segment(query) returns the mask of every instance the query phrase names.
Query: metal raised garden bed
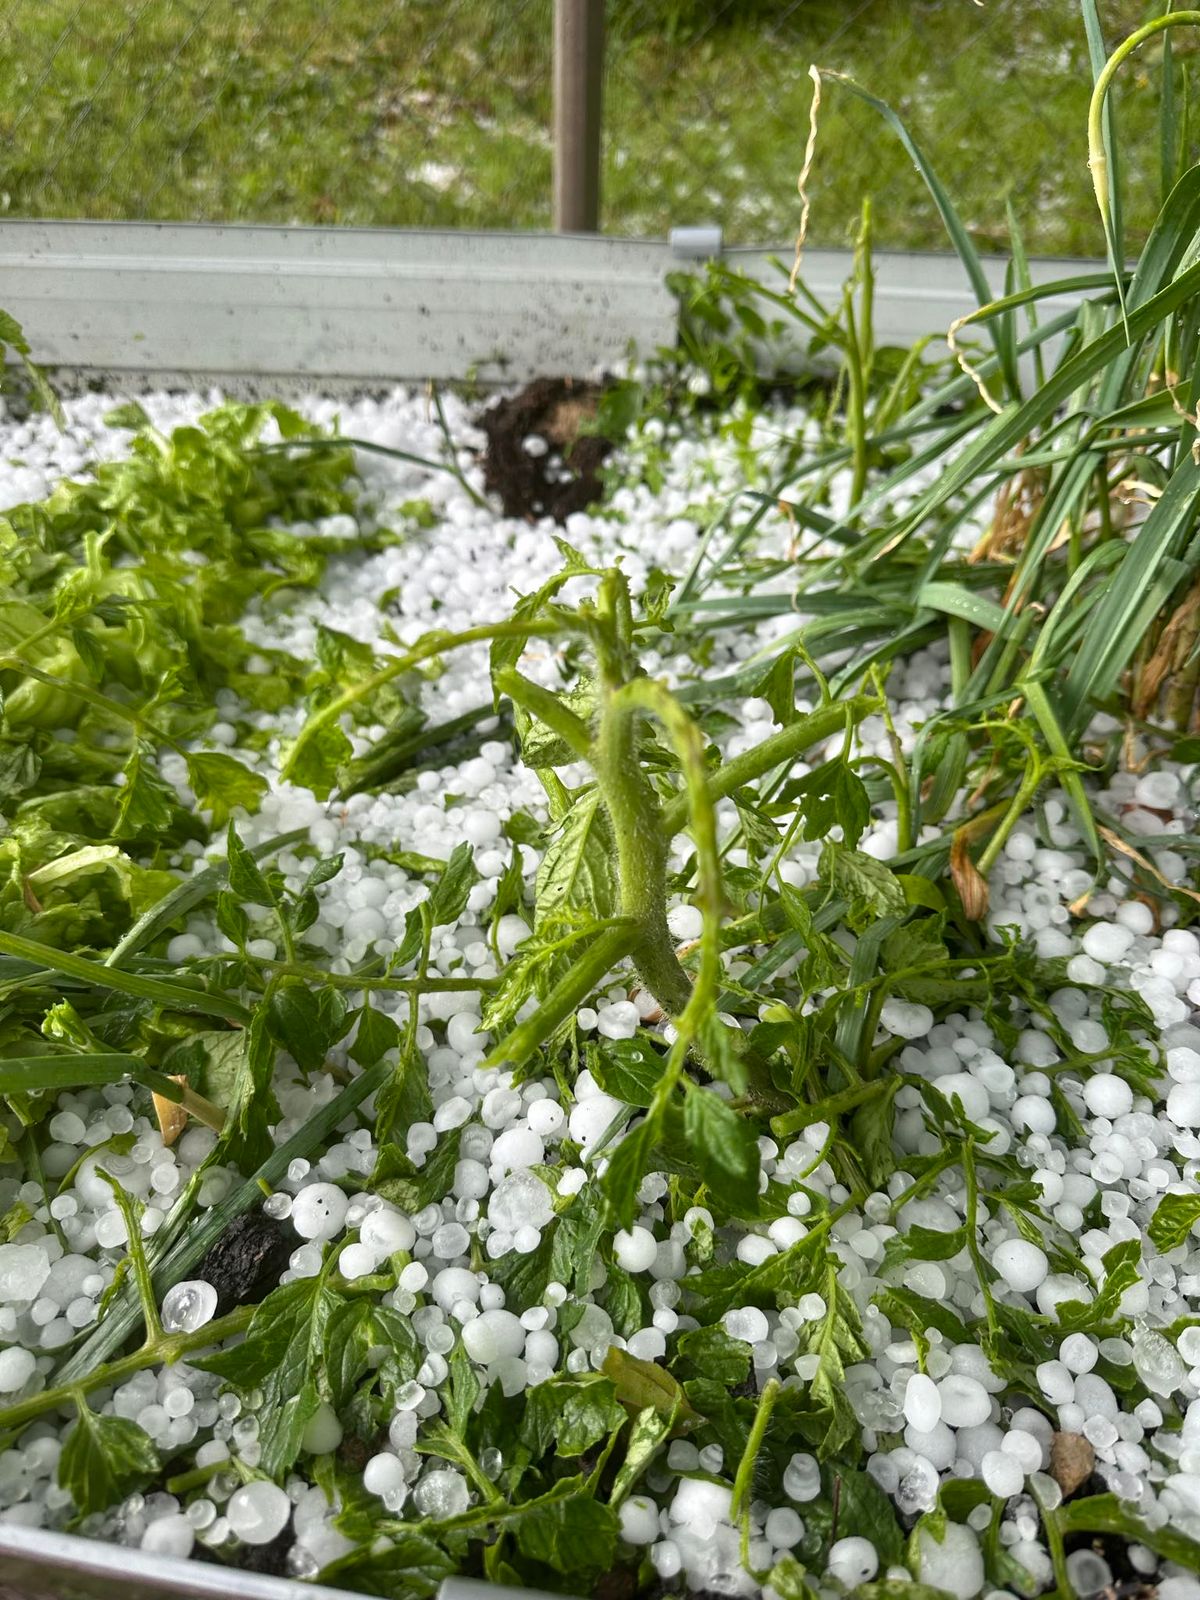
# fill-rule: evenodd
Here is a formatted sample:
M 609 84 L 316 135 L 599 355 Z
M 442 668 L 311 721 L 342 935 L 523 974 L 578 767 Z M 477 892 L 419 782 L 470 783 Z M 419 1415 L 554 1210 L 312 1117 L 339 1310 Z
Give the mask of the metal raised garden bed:
M 0 1600 L 347 1600 L 348 1591 L 297 1580 L 262 1575 L 227 1567 L 158 1555 L 64 1533 L 0 1524 Z M 533 1591 L 456 1578 L 443 1581 L 436 1600 L 533 1600 Z

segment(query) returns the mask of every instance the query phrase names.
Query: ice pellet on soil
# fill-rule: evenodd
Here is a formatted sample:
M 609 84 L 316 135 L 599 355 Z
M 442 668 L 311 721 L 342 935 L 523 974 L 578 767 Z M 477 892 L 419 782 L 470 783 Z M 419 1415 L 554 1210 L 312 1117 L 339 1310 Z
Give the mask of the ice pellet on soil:
M 217 1292 L 213 1285 L 204 1280 L 183 1280 L 168 1290 L 162 1302 L 161 1314 L 164 1331 L 192 1333 L 214 1318 L 218 1302 Z
M 0 1351 L 0 1393 L 13 1393 L 23 1388 L 33 1376 L 36 1369 L 36 1359 L 31 1351 L 21 1346 L 15 1345 Z
M 767 1514 L 764 1524 L 764 1534 L 775 1550 L 789 1550 L 797 1544 L 804 1535 L 804 1523 L 800 1516 L 789 1507 L 776 1507 Z
M 343 1428 L 333 1407 L 323 1400 L 305 1426 L 302 1438 L 302 1449 L 309 1454 L 322 1455 L 337 1449 L 343 1439 Z
M 1025 1474 L 1020 1462 L 1012 1453 L 1001 1449 L 985 1452 L 981 1464 L 981 1475 L 990 1492 L 1003 1498 L 1009 1498 L 1020 1493 L 1023 1487 Z
M 1059 1353 L 1062 1363 L 1072 1372 L 1079 1374 L 1090 1372 L 1098 1360 L 1099 1353 L 1093 1340 L 1083 1333 L 1074 1333 L 1067 1336 L 1061 1344 Z
M 378 1258 L 374 1251 L 362 1243 L 347 1245 L 338 1256 L 338 1270 L 345 1279 L 352 1280 L 369 1275 L 376 1267 Z
M 629 1001 L 621 1001 L 601 1008 L 598 1013 L 597 1028 L 601 1035 L 612 1040 L 631 1039 L 637 1032 L 640 1021 L 636 1007 Z
M 938 1388 L 931 1378 L 921 1373 L 915 1373 L 908 1381 L 904 1394 L 904 1414 L 910 1426 L 922 1432 L 930 1432 L 941 1419 L 942 1401 Z
M 673 936 L 681 942 L 690 942 L 701 937 L 703 926 L 703 915 L 697 907 L 690 905 L 678 905 L 668 912 L 668 925 Z
M 889 998 L 883 1004 L 880 1014 L 881 1025 L 891 1034 L 906 1039 L 915 1039 L 923 1037 L 929 1033 L 934 1023 L 933 1011 L 923 1004 Z
M 548 1188 L 539 1178 L 526 1171 L 517 1171 L 504 1178 L 493 1191 L 488 1205 L 487 1218 L 494 1228 L 513 1235 L 521 1227 L 545 1228 L 554 1216 L 552 1197 Z
M 636 1226 L 628 1230 L 619 1230 L 614 1237 L 614 1254 L 618 1264 L 627 1272 L 635 1274 L 645 1272 L 654 1264 L 657 1256 L 657 1242 L 653 1234 L 646 1228 Z
M 342 1231 L 349 1202 L 343 1190 L 331 1183 L 317 1183 L 304 1187 L 294 1198 L 290 1221 L 301 1238 L 320 1242 L 333 1239 Z
M 1181 1386 L 1187 1376 L 1187 1370 L 1177 1349 L 1161 1334 L 1150 1328 L 1140 1327 L 1135 1330 L 1132 1341 L 1134 1369 L 1144 1384 L 1154 1394 L 1170 1396 Z
M 947 1521 L 941 1541 L 926 1527 L 919 1528 L 917 1534 L 917 1550 L 918 1578 L 922 1584 L 945 1591 L 959 1600 L 972 1600 L 982 1591 L 985 1575 L 982 1554 L 978 1539 L 971 1529 L 962 1524 Z
M 435 1469 L 427 1472 L 414 1490 L 413 1503 L 422 1516 L 434 1519 L 442 1519 L 459 1515 L 467 1510 L 470 1504 L 470 1492 L 465 1479 L 460 1473 L 447 1469 Z
M 793 1455 L 785 1469 L 783 1481 L 784 1492 L 793 1500 L 803 1504 L 816 1498 L 821 1493 L 821 1477 L 819 1465 L 815 1457 L 802 1452 Z
M 570 1137 L 578 1143 L 585 1152 L 598 1142 L 618 1115 L 627 1109 L 621 1101 L 602 1093 L 598 1093 L 578 1101 L 570 1113 L 568 1125 Z
M 1113 1574 L 1108 1562 L 1096 1550 L 1078 1549 L 1067 1555 L 1065 1564 L 1068 1577 L 1075 1594 L 1082 1600 L 1106 1590 L 1112 1586 Z
M 670 1521 L 689 1530 L 700 1538 L 707 1538 L 712 1535 L 718 1523 L 728 1520 L 732 1499 L 732 1487 L 695 1478 L 681 1478 L 669 1509 Z
M 1009 1287 L 1021 1293 L 1027 1293 L 1036 1290 L 1046 1278 L 1049 1270 L 1049 1262 L 1045 1252 L 1032 1242 L 1022 1239 L 1005 1241 L 996 1247 L 992 1257 L 992 1263 L 999 1275 Z
M 849 1588 L 868 1582 L 874 1577 L 878 1570 L 879 1562 L 878 1553 L 871 1541 L 858 1535 L 837 1540 L 830 1549 L 826 1564 L 828 1572 Z
M 1029 1475 L 1041 1469 L 1045 1452 L 1042 1443 L 1033 1433 L 1014 1427 L 1005 1434 L 1001 1446 L 1001 1451 L 1012 1456 L 1019 1464 L 1024 1474 Z M 985 1453 L 984 1462 L 989 1453 Z
M 37 1297 L 50 1274 L 51 1264 L 46 1250 L 37 1245 L 10 1244 L 0 1245 L 0 1302 L 10 1303 L 32 1301 Z
M 739 1340 L 750 1345 L 755 1345 L 767 1339 L 769 1331 L 769 1325 L 766 1315 L 755 1306 L 727 1311 L 722 1319 L 724 1329 L 731 1339 Z
M 931 1461 L 920 1455 L 913 1455 L 907 1467 L 903 1470 L 895 1489 L 895 1498 L 898 1509 L 906 1516 L 930 1510 L 936 1502 L 939 1482 L 938 1470 Z
M 1123 958 L 1133 943 L 1134 935 L 1130 929 L 1118 923 L 1096 922 L 1083 934 L 1082 945 L 1085 954 L 1103 965 L 1115 963 Z
M 247 1544 L 260 1545 L 269 1543 L 282 1533 L 291 1516 L 292 1505 L 287 1493 L 271 1483 L 259 1478 L 235 1490 L 228 1500 L 225 1511 L 231 1531 L 236 1538 Z
M 655 1502 L 645 1497 L 635 1495 L 626 1500 L 620 1508 L 619 1514 L 621 1537 L 628 1543 L 639 1546 L 653 1543 L 659 1536 L 658 1508 Z
M 487 1365 L 503 1359 L 520 1355 L 525 1343 L 525 1331 L 516 1315 L 502 1308 L 482 1311 L 479 1316 L 463 1325 L 462 1337 L 464 1346 L 474 1361 Z
M 140 1540 L 140 1548 L 157 1555 L 164 1555 L 180 1559 L 188 1557 L 191 1553 L 195 1542 L 195 1529 L 184 1514 L 170 1514 L 157 1518 L 148 1524 Z
M 1095 1116 L 1105 1117 L 1111 1120 L 1126 1114 L 1132 1109 L 1133 1101 L 1132 1088 L 1116 1074 L 1100 1072 L 1095 1074 L 1085 1082 L 1083 1090 L 1084 1101 L 1089 1111 Z
M 978 1379 L 961 1374 L 951 1373 L 941 1379 L 938 1385 L 942 1408 L 942 1419 L 951 1427 L 971 1427 L 987 1421 L 991 1415 L 991 1399 L 983 1385 Z
M 1200 1128 L 1200 1081 L 1190 1081 L 1176 1084 L 1169 1091 L 1166 1103 L 1166 1111 L 1169 1121 L 1181 1128 Z
M 382 1452 L 370 1457 L 363 1469 L 363 1487 L 371 1494 L 381 1497 L 407 1485 L 407 1471 L 399 1456 L 392 1452 Z

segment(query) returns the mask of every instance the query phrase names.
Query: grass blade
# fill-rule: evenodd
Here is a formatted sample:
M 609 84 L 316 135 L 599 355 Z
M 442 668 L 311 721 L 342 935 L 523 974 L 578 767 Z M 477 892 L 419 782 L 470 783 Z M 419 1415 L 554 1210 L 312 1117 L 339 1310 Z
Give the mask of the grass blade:
M 895 133 L 923 179 L 981 306 L 993 299 L 993 291 L 984 271 L 981 258 L 949 195 L 933 168 L 899 116 L 886 102 L 871 94 L 849 77 L 835 72 L 825 72 L 824 76 L 836 81 L 877 112 Z M 1010 327 L 1001 324 L 991 330 L 991 337 L 1009 394 L 1019 396 L 1019 376 Z
M 105 959 L 104 966 L 121 967 L 130 958 L 226 883 L 228 875 L 228 864 L 223 861 L 186 880 L 152 906 L 131 926 Z M 309 839 L 309 830 L 305 828 L 274 837 L 252 848 L 249 852 L 255 861 L 260 861 L 292 844 Z
M 160 1295 L 198 1263 L 234 1219 L 262 1202 L 264 1194 L 285 1175 L 292 1160 L 308 1156 L 343 1120 L 386 1082 L 396 1066 L 385 1059 L 361 1074 L 327 1104 L 315 1110 L 298 1132 L 274 1151 L 256 1172 L 202 1217 L 193 1221 L 177 1244 L 155 1251 L 158 1238 L 180 1220 L 173 1211 L 148 1250 L 155 1288 Z M 56 1375 L 56 1382 L 68 1383 L 85 1376 L 119 1349 L 139 1325 L 142 1314 L 135 1287 L 129 1281 L 98 1327 Z M 191 1209 L 186 1196 L 178 1209 L 184 1219 Z
M 0 1058 L 0 1095 L 119 1083 L 133 1078 L 154 1092 L 177 1103 L 184 1099 L 184 1089 L 169 1077 L 153 1069 L 140 1057 L 117 1053 L 73 1053 L 64 1052 Z
M 1084 642 L 1068 672 L 1061 695 L 1062 718 L 1068 734 L 1079 736 L 1094 703 L 1110 695 L 1152 620 L 1178 582 L 1189 573 L 1171 562 L 1192 536 L 1195 510 L 1200 499 L 1200 469 L 1188 454 L 1182 462 L 1129 547 L 1120 567 L 1096 608 Z
M 1121 194 L 1121 177 L 1119 145 L 1116 135 L 1114 106 L 1110 95 L 1105 101 L 1102 114 L 1104 151 L 1107 162 L 1108 186 L 1108 210 L 1105 218 L 1106 240 L 1114 273 L 1120 274 L 1124 257 L 1124 239 Z M 1093 80 L 1098 79 L 1106 65 L 1109 53 L 1105 45 L 1096 0 L 1080 0 Z
M 170 1009 L 196 1012 L 243 1024 L 249 1022 L 250 1014 L 244 1006 L 230 997 L 180 982 L 171 982 L 125 972 L 15 934 L 0 932 L 0 951 L 34 964 L 39 968 L 62 973 L 96 988 L 115 991 L 150 1001 Z
M 892 534 L 893 541 L 910 534 L 955 495 L 975 483 L 979 477 L 1035 430 L 1046 424 L 1078 388 L 1119 360 L 1123 353 L 1131 353 L 1123 326 L 1113 326 L 1065 360 L 1048 380 L 1045 386 L 1023 403 L 1008 405 L 949 466 L 939 482 L 923 495 L 897 533 Z M 1200 262 L 1196 262 L 1136 307 L 1130 300 L 1128 322 L 1131 345 L 1139 341 L 1200 291 Z
M 1161 74 L 1161 90 L 1159 124 L 1160 162 L 1160 176 L 1163 204 L 1175 183 L 1178 169 L 1179 131 L 1175 97 L 1175 81 L 1172 35 L 1169 30 L 1164 34 Z

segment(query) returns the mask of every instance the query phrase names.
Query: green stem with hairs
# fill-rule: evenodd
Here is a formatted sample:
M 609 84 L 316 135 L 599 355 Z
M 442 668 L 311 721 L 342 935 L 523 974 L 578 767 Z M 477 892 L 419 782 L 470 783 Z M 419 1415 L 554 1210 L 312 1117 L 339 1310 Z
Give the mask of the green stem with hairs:
M 748 1512 L 755 1463 L 762 1446 L 781 1387 L 778 1379 L 772 1378 L 764 1385 L 735 1477 L 730 1508 L 730 1518 L 737 1519 L 744 1508 Z
M 1047 1505 L 1036 1484 L 1030 1486 L 1041 1517 L 1056 1582 L 1058 1600 L 1076 1600 L 1076 1591 L 1070 1577 L 1063 1534 L 1054 1508 Z
M 453 634 L 429 634 L 410 651 L 393 659 L 369 677 L 351 686 L 309 716 L 299 734 L 280 773 L 280 781 L 289 781 L 296 768 L 301 753 L 317 733 L 393 679 L 450 650 L 476 643 L 505 638 L 553 637 L 563 633 L 563 622 L 548 619 L 542 622 L 513 619 L 506 622 L 484 624 Z
M 212 1347 L 246 1330 L 257 1307 L 248 1306 L 239 1308 L 193 1332 L 166 1335 L 161 1333 L 130 1354 L 95 1367 L 69 1382 L 59 1384 L 9 1406 L 0 1408 L 0 1436 L 74 1401 L 76 1396 L 100 1387 L 114 1387 L 137 1372 L 159 1364 L 171 1364 L 196 1351 Z
M 146 1331 L 146 1344 L 153 1346 L 160 1344 L 164 1333 L 142 1239 L 139 1210 L 116 1178 L 103 1168 L 97 1168 L 97 1173 L 113 1190 L 115 1200 L 126 1226 L 128 1252 Z
M 691 832 L 697 851 L 702 914 L 701 953 L 695 984 L 691 984 L 684 1014 L 677 1019 L 680 1031 L 692 1037 L 716 1000 L 720 975 L 720 933 L 723 897 L 715 808 L 708 789 L 702 736 L 695 722 L 662 683 L 639 678 L 621 690 L 621 698 L 634 708 L 656 717 L 664 727 L 680 759 L 683 769 Z M 667 930 L 667 940 L 673 962 L 679 965 L 674 953 L 674 940 Z M 655 820 L 663 840 L 661 813 L 655 801 Z M 659 900 L 665 927 L 665 880 Z
M 533 1053 L 583 1002 L 617 964 L 631 954 L 636 938 L 636 929 L 631 922 L 622 921 L 599 935 L 552 988 L 535 1011 L 514 1029 L 489 1052 L 484 1065 L 491 1067 L 503 1064 L 515 1069 L 523 1064 Z
M 534 715 L 555 733 L 582 759 L 589 759 L 591 750 L 591 737 L 586 723 L 566 706 L 557 696 L 513 669 L 505 669 L 495 674 L 494 685 L 498 693 L 505 694 L 515 703 Z
M 805 716 L 709 776 L 700 729 L 664 683 L 630 676 L 628 591 L 621 576 L 614 573 L 601 587 L 590 628 L 600 670 L 602 704 L 595 739 L 587 739 L 586 725 L 558 701 L 514 671 L 498 674 L 498 687 L 540 719 L 592 765 L 614 831 L 622 923 L 600 935 L 554 986 L 535 1012 L 499 1042 L 489 1054 L 488 1063 L 520 1065 L 555 1031 L 619 961 L 631 957 L 641 980 L 671 1016 L 685 1041 L 693 1041 L 714 1006 L 719 988 L 722 885 L 715 808 L 717 800 L 784 764 L 878 708 L 877 697 L 862 695 Z M 699 969 L 694 983 L 680 964 L 666 917 L 669 841 L 686 826 L 696 843 L 703 923 Z M 642 716 L 655 718 L 666 731 L 683 769 L 684 792 L 662 806 L 637 755 L 637 723 Z M 775 1094 L 764 1070 L 758 1090 L 770 1098 Z
M 973 1137 L 968 1137 L 963 1144 L 961 1162 L 966 1184 L 966 1213 L 965 1217 L 967 1250 L 975 1270 L 984 1302 L 985 1314 L 989 1332 L 994 1335 L 998 1327 L 997 1314 L 987 1275 L 987 1269 L 979 1247 L 978 1224 L 979 1199 L 977 1174 L 975 1164 L 975 1142 Z
M 622 913 L 634 924 L 635 940 L 631 953 L 640 977 L 688 1038 L 693 1038 L 715 1000 L 718 987 L 722 888 L 714 805 L 707 786 L 702 737 L 695 723 L 663 683 L 639 677 L 607 693 L 591 758 L 613 827 L 617 853 Z M 694 986 L 679 962 L 666 918 L 666 871 L 670 834 L 664 826 L 662 808 L 637 755 L 637 725 L 641 716 L 653 716 L 664 728 L 682 764 L 685 786 L 684 799 L 699 861 L 703 924 L 699 973 Z
M 1011 833 L 1031 802 L 1045 775 L 1042 763 L 1031 757 L 1027 762 L 1018 788 L 1004 816 L 995 830 L 977 862 L 977 869 L 984 878 L 992 869 Z
M 726 762 L 704 782 L 706 794 L 713 804 L 777 767 L 795 760 L 815 744 L 822 742 L 881 708 L 878 696 L 857 695 L 821 708 L 801 718 L 746 752 Z M 688 814 L 688 798 L 684 794 L 662 808 L 662 825 L 672 836 L 683 827 Z
M 635 709 L 642 709 L 619 689 L 607 698 L 591 758 L 611 821 L 616 848 L 621 912 L 633 924 L 634 938 L 631 954 L 640 977 L 659 1002 L 673 1017 L 683 1014 L 691 998 L 691 984 L 675 954 L 675 946 L 666 921 L 666 878 L 668 839 L 662 827 L 660 807 L 648 777 L 638 760 Z

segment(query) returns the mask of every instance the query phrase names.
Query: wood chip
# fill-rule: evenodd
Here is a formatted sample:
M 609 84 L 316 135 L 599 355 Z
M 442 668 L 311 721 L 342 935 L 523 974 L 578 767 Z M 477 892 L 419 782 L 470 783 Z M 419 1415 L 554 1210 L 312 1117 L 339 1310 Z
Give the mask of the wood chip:
M 1053 1436 L 1051 1450 L 1050 1472 L 1062 1491 L 1065 1500 L 1091 1477 L 1095 1463 L 1095 1454 L 1092 1444 L 1081 1434 L 1057 1432 Z

